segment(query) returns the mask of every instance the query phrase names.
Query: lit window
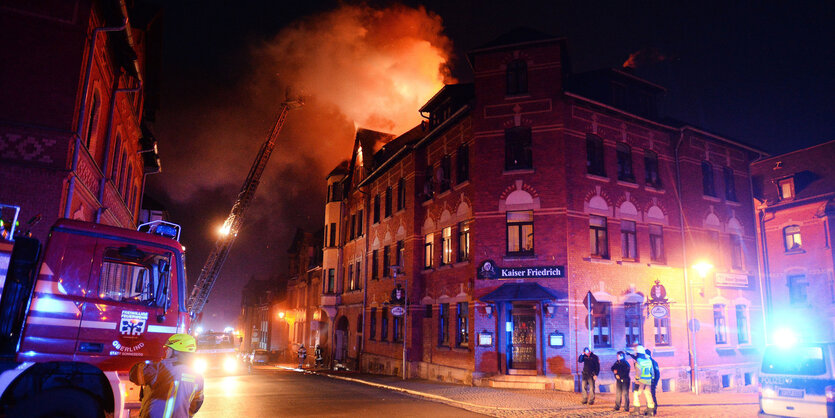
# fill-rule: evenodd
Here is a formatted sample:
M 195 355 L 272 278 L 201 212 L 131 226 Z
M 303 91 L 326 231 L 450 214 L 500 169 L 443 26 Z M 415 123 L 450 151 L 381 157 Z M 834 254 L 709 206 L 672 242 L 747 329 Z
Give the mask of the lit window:
M 618 179 L 635 183 L 635 180 L 632 168 L 632 158 L 631 149 L 627 144 L 619 143 L 616 147 L 617 166 L 618 174 Z
M 607 302 L 598 302 L 593 313 L 593 338 L 594 348 L 605 348 L 612 347 L 611 334 L 611 303 Z
M 456 344 L 460 347 L 467 347 L 469 342 L 469 327 L 468 304 L 467 302 L 462 302 L 457 304 L 457 323 Z
M 462 222 L 458 224 L 458 239 L 459 243 L 458 252 L 458 262 L 469 260 L 470 244 L 470 228 L 469 223 Z
M 660 225 L 649 224 L 650 253 L 651 261 L 658 262 L 664 262 L 665 260 L 663 236 L 663 227 Z
M 629 347 L 643 344 L 642 332 L 643 326 L 643 319 L 641 303 L 626 303 L 624 307 L 625 311 L 625 332 L 626 346 Z
M 622 258 L 629 260 L 637 260 L 636 225 L 634 221 L 621 220 L 621 238 Z
M 725 314 L 725 304 L 713 304 L 713 311 L 714 323 L 715 343 L 718 344 L 727 344 L 727 332 Z
M 590 252 L 592 256 L 602 258 L 609 258 L 608 247 L 608 243 L 607 222 L 605 217 L 591 215 L 589 220 L 590 234 Z
M 442 230 L 442 254 L 441 265 L 451 264 L 452 260 L 452 236 L 452 227 L 447 227 Z
M 801 249 L 802 245 L 800 229 L 799 225 L 792 225 L 784 228 L 785 247 L 786 251 L 797 250 Z
M 425 236 L 424 251 L 424 268 L 428 269 L 433 267 L 433 234 L 428 234 Z
M 785 179 L 778 182 L 778 184 L 780 195 L 780 199 L 793 199 L 795 191 L 793 179 L 789 178 L 790 179 Z
M 527 82 L 527 65 L 525 61 L 520 59 L 517 59 L 508 63 L 506 73 L 506 91 L 508 95 L 522 94 L 527 93 L 528 89 Z
M 736 306 L 736 316 L 737 334 L 738 344 L 744 344 L 749 343 L 749 335 L 747 307 L 748 306 L 740 304 Z
M 533 211 L 516 211 L 514 212 L 507 212 L 507 255 L 533 255 L 534 249 Z
M 660 318 L 654 318 L 655 338 L 655 342 L 656 346 L 667 346 L 671 344 L 670 323 L 669 312 L 668 315 L 664 317 Z
M 438 327 L 438 346 L 449 346 L 449 304 L 439 304 Z

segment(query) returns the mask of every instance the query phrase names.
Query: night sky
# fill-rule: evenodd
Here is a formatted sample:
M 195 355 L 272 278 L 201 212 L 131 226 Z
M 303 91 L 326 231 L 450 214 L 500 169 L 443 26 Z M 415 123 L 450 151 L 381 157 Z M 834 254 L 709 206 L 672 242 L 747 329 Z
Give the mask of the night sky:
M 286 269 L 286 251 L 297 227 L 316 232 L 322 227 L 325 175 L 341 160 L 350 156 L 354 127 L 389 128 L 397 134 L 418 122 L 417 108 L 435 91 L 426 84 L 403 89 L 411 100 L 399 100 L 410 116 L 370 114 L 381 92 L 391 90 L 374 71 L 397 72 L 401 79 L 425 80 L 426 74 L 413 73 L 421 62 L 435 65 L 435 61 L 414 59 L 436 49 L 447 61 L 444 82 L 473 80 L 464 54 L 519 26 L 567 38 L 574 73 L 622 65 L 633 52 L 645 51 L 634 73 L 668 89 L 663 105 L 663 114 L 777 154 L 835 139 L 835 2 L 774 2 L 623 2 L 565 1 L 538 2 L 480 1 L 370 2 L 359 5 L 350 2 L 220 1 L 164 1 L 161 106 L 153 128 L 160 144 L 163 173 L 149 177 L 148 193 L 167 206 L 175 222 L 183 223 L 190 279 L 195 280 L 254 158 L 289 87 L 306 96 L 307 106 L 290 114 L 247 219 L 206 308 L 205 325 L 216 328 L 234 324 L 240 307 L 240 287 L 251 277 L 262 279 L 279 277 Z M 341 24 L 348 16 L 370 28 L 358 45 L 348 41 L 356 27 Z

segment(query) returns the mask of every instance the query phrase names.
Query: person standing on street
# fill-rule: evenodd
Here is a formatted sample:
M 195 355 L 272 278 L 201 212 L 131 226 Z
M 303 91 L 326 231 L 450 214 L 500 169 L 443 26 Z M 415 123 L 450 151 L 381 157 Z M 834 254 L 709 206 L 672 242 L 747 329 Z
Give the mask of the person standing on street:
M 317 368 L 321 367 L 323 364 L 322 347 L 318 344 L 316 344 L 314 352 L 315 360 L 315 364 Z
M 653 367 L 653 375 L 651 383 L 651 393 L 653 404 L 652 415 L 656 415 L 657 411 L 658 405 L 656 397 L 656 391 L 657 385 L 660 379 L 660 368 L 658 362 L 651 356 L 651 352 L 650 348 L 645 350 L 647 356 L 649 357 L 652 363 Z
M 203 392 L 203 377 L 191 368 L 190 362 L 192 354 L 196 351 L 196 340 L 190 334 L 173 334 L 166 343 L 166 358 L 157 362 L 146 361 L 138 363 L 131 368 L 129 376 L 130 381 L 143 387 L 139 418 L 185 418 L 192 417 L 201 407 L 204 399 Z
M 645 415 L 654 415 L 655 406 L 650 391 L 653 374 L 653 365 L 651 360 L 647 355 L 645 349 L 641 344 L 635 347 L 635 355 L 630 355 L 635 361 L 635 384 L 633 387 L 633 408 L 632 415 L 641 415 L 641 405 L 640 396 L 642 392 L 646 398 L 647 408 Z
M 587 347 L 585 347 L 582 355 L 579 355 L 578 362 L 584 364 L 582 375 L 582 389 L 583 391 L 582 404 L 586 404 L 593 405 L 595 398 L 595 388 L 596 378 L 600 370 L 599 358 Z
M 625 359 L 625 354 L 621 351 L 617 351 L 617 359 L 611 368 L 615 376 L 616 382 L 616 397 L 614 410 L 618 411 L 621 405 L 621 401 L 623 401 L 624 411 L 629 411 L 629 391 L 630 379 L 629 375 L 630 371 L 630 365 Z
M 303 368 L 306 357 L 306 349 L 302 343 L 299 348 L 297 353 L 299 362 L 299 369 Z

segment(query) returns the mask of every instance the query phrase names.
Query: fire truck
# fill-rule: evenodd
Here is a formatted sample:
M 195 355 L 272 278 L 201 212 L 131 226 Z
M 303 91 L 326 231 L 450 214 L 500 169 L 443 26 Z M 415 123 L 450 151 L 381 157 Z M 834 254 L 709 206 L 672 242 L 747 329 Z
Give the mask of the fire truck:
M 164 343 L 172 333 L 187 331 L 190 319 L 186 307 L 186 285 L 184 249 L 179 242 L 180 226 L 171 223 L 156 221 L 140 227 L 144 232 L 73 220 L 61 219 L 53 226 L 44 246 L 36 239 L 6 231 L 0 239 L 0 284 L 2 291 L 0 302 L 0 416 L 33 416 L 126 417 L 139 410 L 139 388 L 129 381 L 127 374 L 132 366 L 141 361 L 164 358 Z

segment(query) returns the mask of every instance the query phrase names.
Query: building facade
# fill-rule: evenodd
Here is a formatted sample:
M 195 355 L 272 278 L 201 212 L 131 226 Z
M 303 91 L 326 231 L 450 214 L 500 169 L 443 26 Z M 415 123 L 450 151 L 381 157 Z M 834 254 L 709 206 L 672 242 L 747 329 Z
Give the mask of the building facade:
M 153 94 L 160 32 L 156 12 L 141 3 L 112 0 L 77 0 L 73 1 L 40 3 L 16 2 L 0 7 L 0 60 L 5 63 L 0 69 L 0 173 L 3 185 L 0 189 L 0 203 L 21 206 L 21 219 L 27 220 L 41 214 L 43 219 L 31 231 L 43 239 L 57 218 L 61 217 L 91 221 L 125 227 L 135 227 L 146 175 L 160 171 L 155 140 L 145 122 L 153 117 L 156 101 Z
M 768 342 L 774 342 L 774 334 L 790 328 L 800 340 L 831 341 L 835 339 L 835 255 L 832 250 L 832 241 L 835 236 L 835 168 L 831 165 L 835 158 L 835 140 L 816 146 L 757 161 L 752 164 L 752 178 L 755 191 L 758 233 L 760 243 L 766 304 L 769 318 Z
M 344 347 L 335 339 L 335 348 L 367 371 L 492 386 L 576 388 L 582 366 L 575 360 L 586 346 L 593 347 L 606 371 L 618 351 L 641 344 L 653 350 L 662 368 L 662 390 L 753 390 L 762 341 L 762 312 L 755 245 L 755 229 L 748 166 L 763 152 L 697 128 L 659 118 L 655 103 L 664 90 L 625 71 L 611 70 L 575 75 L 569 71 L 565 40 L 518 30 L 468 54 L 475 82 L 444 87 L 420 109 L 426 121 L 400 137 L 359 129 L 350 163 L 327 178 L 330 192 L 326 210 L 327 240 L 323 268 L 324 280 L 322 306 L 346 335 Z M 613 385 L 613 376 L 603 371 L 597 384 Z

